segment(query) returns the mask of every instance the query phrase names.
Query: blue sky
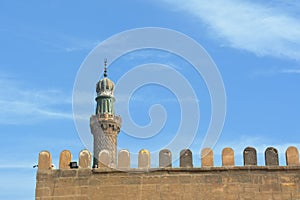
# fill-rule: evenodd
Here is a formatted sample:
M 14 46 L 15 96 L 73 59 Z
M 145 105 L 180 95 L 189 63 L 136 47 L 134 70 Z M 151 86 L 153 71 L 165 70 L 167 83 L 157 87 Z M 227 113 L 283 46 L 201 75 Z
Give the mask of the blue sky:
M 77 72 L 84 59 L 97 44 L 115 34 L 130 29 L 144 27 L 160 27 L 173 29 L 189 36 L 203 46 L 215 62 L 223 79 L 227 98 L 227 109 L 225 125 L 220 138 L 214 149 L 216 165 L 220 165 L 220 155 L 222 148 L 229 146 L 235 150 L 237 164 L 242 165 L 241 151 L 247 146 L 255 146 L 259 153 L 259 164 L 263 165 L 262 152 L 269 146 L 275 146 L 280 152 L 280 164 L 284 165 L 284 152 L 289 145 L 300 147 L 300 104 L 300 21 L 300 3 L 293 1 L 274 0 L 270 1 L 253 1 L 223 0 L 199 1 L 195 0 L 177 1 L 168 0 L 142 1 L 135 0 L 102 2 L 98 1 L 81 2 L 67 1 L 22 1 L 2 0 L 0 4 L 0 49 L 1 53 L 0 66 L 0 127 L 2 138 L 0 145 L 2 155 L 0 161 L 0 199 L 32 199 L 34 195 L 36 170 L 31 167 L 37 163 L 38 152 L 45 149 L 52 153 L 54 163 L 57 167 L 59 153 L 65 149 L 71 150 L 75 161 L 80 150 L 85 148 L 81 142 L 72 118 L 72 91 Z M 164 143 L 169 139 L 180 121 L 178 102 L 170 91 L 157 85 L 148 85 L 136 91 L 130 104 L 132 118 L 139 125 L 149 124 L 148 108 L 155 103 L 161 103 L 169 114 L 160 138 L 140 139 L 131 138 L 121 131 L 119 138 L 119 146 L 135 152 L 142 148 L 150 149 L 163 147 Z M 191 148 L 195 156 L 195 165 L 200 166 L 198 154 L 203 134 L 208 126 L 210 115 L 210 103 L 209 94 L 202 79 L 193 75 L 193 69 L 181 59 L 163 52 L 148 50 L 129 54 L 112 63 L 109 69 L 109 77 L 116 82 L 127 71 L 137 65 L 152 62 L 160 62 L 172 66 L 190 80 L 197 92 L 200 104 L 201 115 L 199 132 Z M 15 194 L 15 186 L 20 188 L 19 193 Z M 103 70 L 100 66 L 98 72 L 100 77 Z M 104 58 L 99 58 L 100 64 Z

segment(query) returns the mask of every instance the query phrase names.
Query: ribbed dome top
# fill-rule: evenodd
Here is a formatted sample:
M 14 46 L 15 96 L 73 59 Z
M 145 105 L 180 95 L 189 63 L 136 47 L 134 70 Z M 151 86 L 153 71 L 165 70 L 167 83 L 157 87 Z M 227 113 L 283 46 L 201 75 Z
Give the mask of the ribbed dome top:
M 114 92 L 114 84 L 109 78 L 105 77 L 99 81 L 96 86 L 96 91 L 98 96 L 103 96 L 101 95 L 108 96 L 106 95 L 110 96 L 113 96 Z

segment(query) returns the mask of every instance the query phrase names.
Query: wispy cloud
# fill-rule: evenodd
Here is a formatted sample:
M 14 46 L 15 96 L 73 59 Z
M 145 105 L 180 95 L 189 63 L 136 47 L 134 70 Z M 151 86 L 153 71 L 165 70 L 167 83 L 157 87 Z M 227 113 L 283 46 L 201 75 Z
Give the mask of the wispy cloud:
M 260 67 L 258 70 L 258 68 L 252 71 L 252 73 L 249 73 L 249 77 L 254 78 L 260 77 L 263 76 L 265 77 L 283 75 L 296 75 L 296 76 L 300 75 L 300 68 L 298 67 L 271 67 L 267 66 L 265 67 Z
M 44 45 L 48 47 L 47 49 L 58 51 L 69 52 L 81 51 L 86 50 L 90 51 L 91 50 L 98 44 L 99 44 L 100 40 L 94 39 L 95 40 L 76 36 L 72 34 L 63 33 L 58 31 L 52 30 L 48 29 L 50 28 L 45 29 L 29 26 L 19 25 L 18 29 L 20 30 L 18 31 L 3 30 L 5 34 L 5 32 L 13 36 L 27 40 L 29 40 L 32 42 L 36 42 L 40 45 Z
M 47 36 L 44 40 L 49 42 L 47 43 L 51 44 L 56 45 L 58 48 L 66 52 L 70 52 L 86 50 L 92 50 L 95 46 L 101 42 L 98 40 L 91 40 L 83 38 L 76 37 L 74 36 L 58 33 L 56 34 L 55 34 L 51 41 L 50 36 L 47 40 Z
M 61 51 L 68 52 L 72 52 L 86 50 L 91 50 L 100 42 L 97 40 L 90 40 L 69 35 L 61 34 L 62 33 L 47 34 L 39 33 L 41 34 L 35 33 L 39 37 L 31 38 L 30 39 L 38 41 L 39 43 L 44 44 L 53 48 L 54 49 Z
M 58 90 L 48 89 L 43 90 L 39 89 L 30 89 L 26 88 L 25 84 L 20 83 L 19 81 L 5 75 L 1 74 L 0 77 L 0 124 L 22 124 L 33 123 L 37 122 L 41 120 L 50 119 L 71 119 L 72 115 L 68 108 L 71 107 L 71 97 L 66 96 L 65 94 Z
M 28 169 L 33 168 L 34 165 L 31 163 L 17 163 L 15 164 L 0 164 L 0 169 Z
M 182 1 L 180 0 L 164 0 L 172 5 L 177 9 L 182 11 L 186 11 L 202 21 L 207 25 L 211 34 L 214 38 L 218 38 L 220 42 L 224 45 L 239 49 L 246 50 L 254 53 L 257 55 L 268 55 L 278 57 L 283 57 L 291 59 L 300 60 L 300 24 L 299 17 L 295 9 L 291 9 L 291 7 L 295 7 L 295 5 L 291 6 L 287 1 L 277 1 L 272 4 L 266 4 L 254 3 L 249 1 L 227 0 L 213 0 L 209 1 L 189 0 Z M 298 8 L 300 4 L 296 4 Z
M 300 74 L 300 69 L 284 69 L 279 71 L 281 72 L 279 73 L 293 74 Z

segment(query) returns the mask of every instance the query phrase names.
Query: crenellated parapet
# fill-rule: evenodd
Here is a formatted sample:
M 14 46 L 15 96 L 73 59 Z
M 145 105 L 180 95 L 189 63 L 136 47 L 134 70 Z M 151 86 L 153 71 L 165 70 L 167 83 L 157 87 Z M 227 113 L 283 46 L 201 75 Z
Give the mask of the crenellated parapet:
M 194 166 L 192 151 L 189 149 L 183 149 L 180 153 L 179 167 L 173 166 L 172 163 L 172 153 L 169 149 L 164 149 L 159 152 L 159 165 L 153 169 L 160 168 L 197 168 L 220 167 L 236 167 L 235 162 L 235 154 L 232 148 L 227 147 L 222 150 L 222 166 L 214 166 L 214 154 L 212 149 L 208 148 L 202 149 L 200 158 L 201 162 L 201 166 Z M 98 164 L 96 168 L 103 169 L 114 168 L 114 169 L 133 171 L 136 169 L 141 170 L 151 171 L 151 156 L 149 151 L 145 149 L 140 150 L 138 156 L 138 168 L 132 168 L 131 165 L 130 152 L 127 150 L 120 150 L 117 157 L 117 162 L 116 166 L 112 166 L 110 161 L 112 156 L 109 150 L 104 149 L 99 152 L 98 159 Z M 299 153 L 297 147 L 291 146 L 287 148 L 285 154 L 286 166 L 300 166 L 299 161 Z M 257 166 L 257 152 L 255 148 L 251 147 L 246 147 L 243 152 L 243 162 L 245 167 L 253 166 Z M 278 150 L 273 147 L 268 147 L 264 153 L 265 166 L 279 166 L 279 161 Z M 52 169 L 52 157 L 49 151 L 43 151 L 39 153 L 38 168 L 40 170 L 47 170 Z M 79 154 L 78 168 L 92 168 L 92 154 L 87 150 L 82 150 Z M 71 151 L 65 150 L 61 152 L 59 162 L 59 169 L 71 169 L 70 163 L 72 162 L 72 156 Z
M 170 150 L 164 149 L 159 152 L 159 164 L 151 169 L 151 160 L 155 156 L 145 149 L 140 150 L 138 154 L 137 167 L 132 168 L 130 151 L 124 150 L 119 150 L 117 157 L 117 166 L 110 166 L 111 153 L 105 149 L 99 152 L 97 168 L 92 168 L 91 164 L 93 159 L 91 153 L 87 150 L 80 151 L 78 163 L 72 161 L 72 155 L 70 151 L 66 150 L 61 152 L 59 162 L 59 169 L 52 169 L 52 159 L 51 154 L 47 151 L 40 152 L 36 182 L 36 199 L 42 200 L 55 199 L 88 199 L 92 200 L 105 199 L 188 199 L 206 199 L 211 200 L 230 199 L 234 200 L 247 199 L 256 199 L 260 200 L 271 199 L 300 199 L 300 177 L 299 153 L 297 147 L 288 147 L 285 153 L 286 161 L 286 166 L 279 166 L 278 161 L 278 151 L 272 147 L 267 148 L 264 153 L 265 166 L 257 166 L 257 153 L 254 147 L 246 147 L 243 152 L 243 166 L 236 166 L 235 153 L 232 148 L 224 148 L 221 153 L 222 161 L 221 166 L 214 166 L 214 153 L 212 149 L 206 148 L 201 151 L 200 158 L 193 157 L 193 153 L 188 149 L 184 149 L 180 152 L 179 165 L 174 167 L 174 156 Z M 196 166 L 193 159 L 201 159 L 201 166 Z

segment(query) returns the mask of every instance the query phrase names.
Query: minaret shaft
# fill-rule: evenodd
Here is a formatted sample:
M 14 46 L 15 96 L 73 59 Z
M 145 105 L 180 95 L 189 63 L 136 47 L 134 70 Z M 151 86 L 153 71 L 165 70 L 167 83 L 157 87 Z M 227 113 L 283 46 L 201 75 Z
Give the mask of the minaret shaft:
M 91 130 L 94 138 L 94 155 L 98 155 L 98 156 L 94 156 L 94 166 L 99 164 L 98 163 L 98 159 L 99 154 L 102 150 L 106 150 L 110 153 L 111 157 L 111 159 L 109 165 L 110 167 L 114 167 L 116 166 L 117 144 L 117 137 L 120 130 L 121 122 L 121 118 L 117 116 L 113 116 L 115 117 L 110 119 L 109 118 L 101 117 L 100 118 L 96 115 L 92 115 L 90 121 Z

